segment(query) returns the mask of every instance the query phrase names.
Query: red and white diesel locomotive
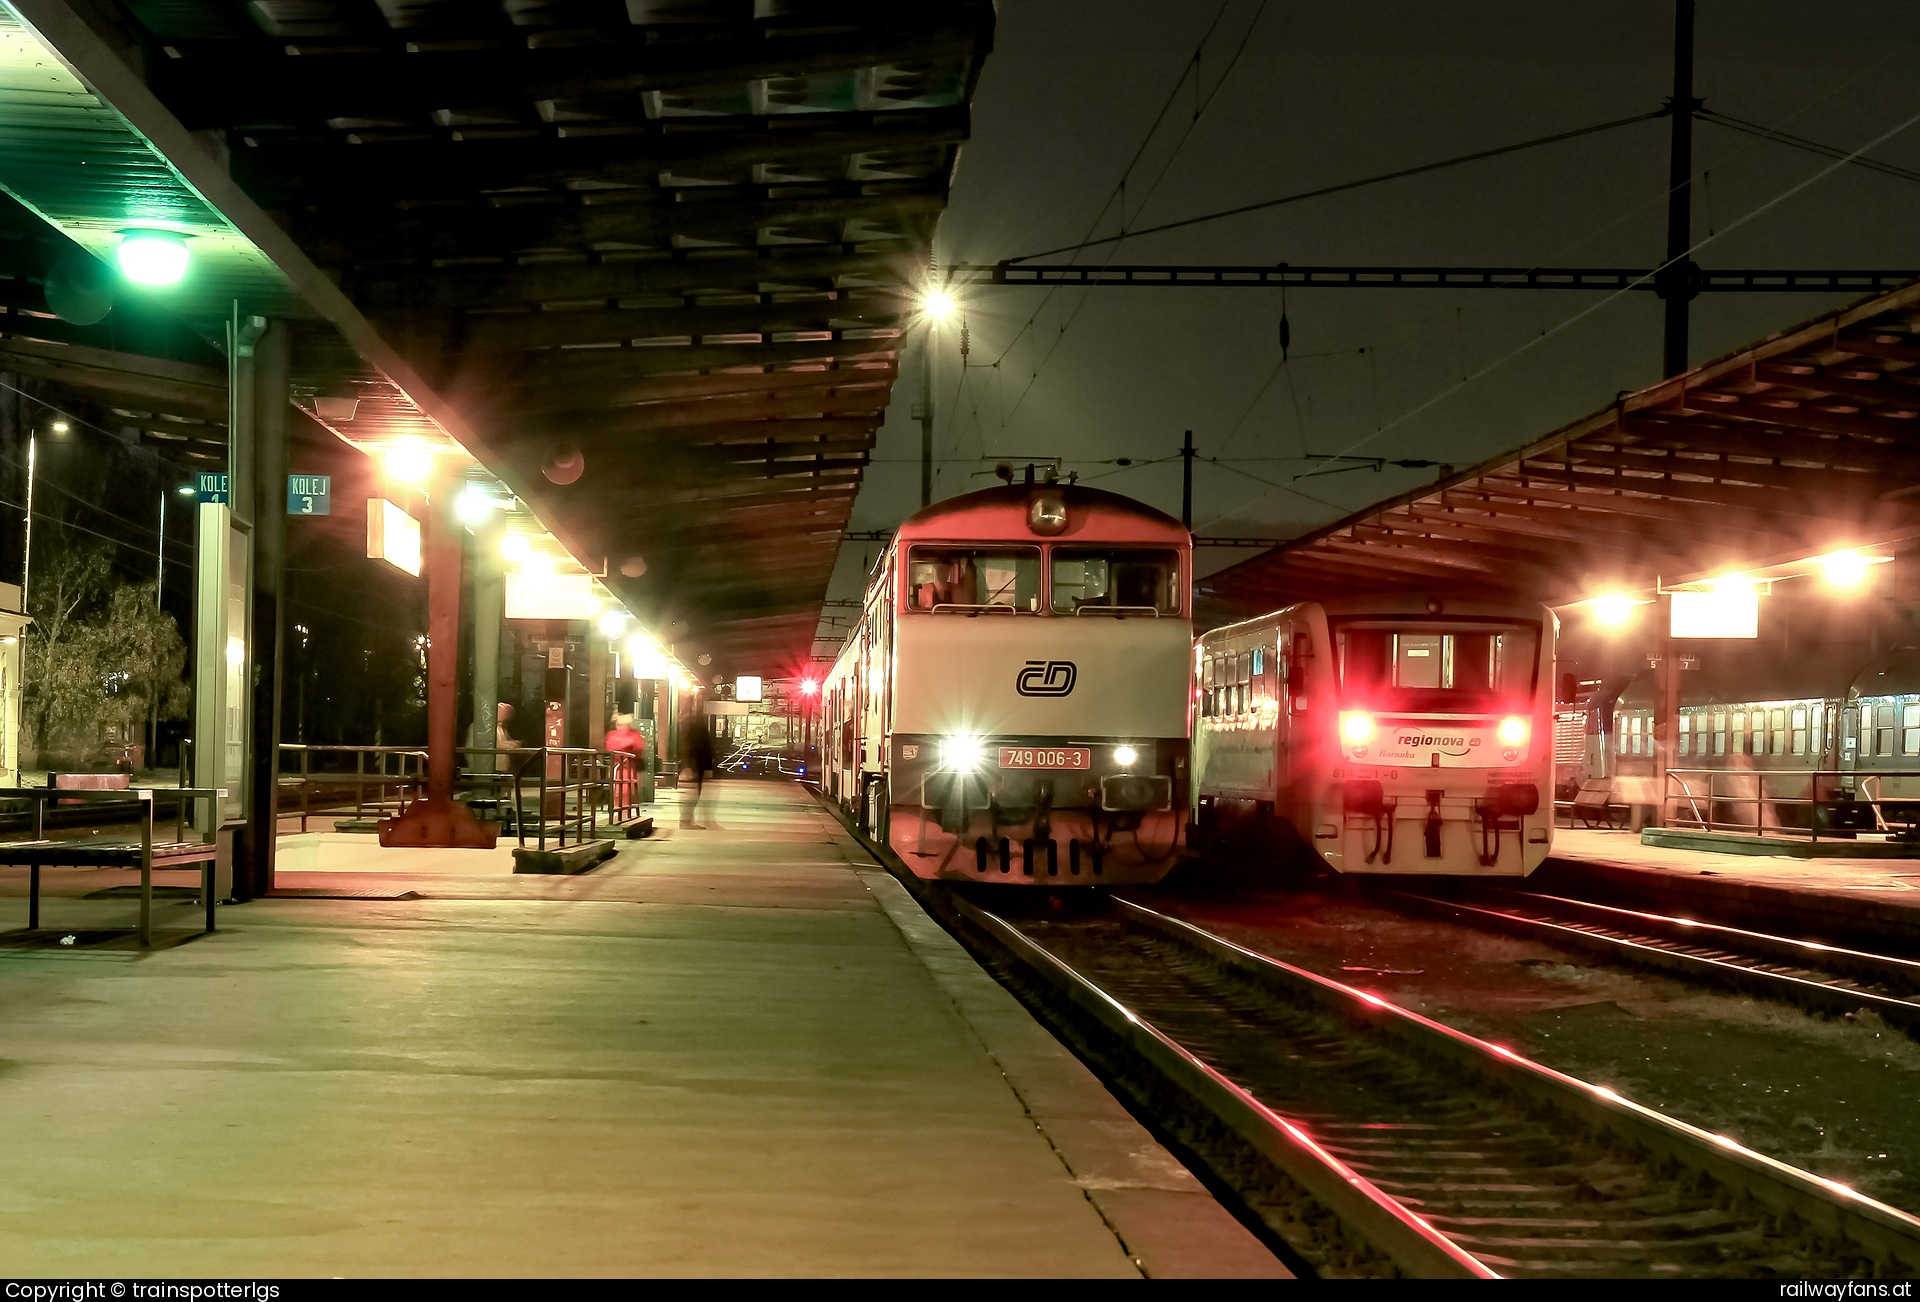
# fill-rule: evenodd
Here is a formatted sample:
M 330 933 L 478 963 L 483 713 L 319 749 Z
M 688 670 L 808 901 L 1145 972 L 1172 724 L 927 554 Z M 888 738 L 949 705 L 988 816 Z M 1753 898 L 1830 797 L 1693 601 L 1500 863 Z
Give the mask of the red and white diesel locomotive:
M 1191 537 L 1177 520 L 1124 496 L 1072 484 L 1030 481 L 971 493 L 926 508 L 902 524 L 871 571 L 860 620 L 821 691 L 823 789 L 921 878 L 1056 886 L 1143 883 L 1162 878 L 1178 856 L 1188 805 Z
M 1553 669 L 1557 618 L 1546 608 L 1414 595 L 1303 603 L 1205 634 L 1195 647 L 1194 810 L 1196 840 L 1205 841 L 1234 813 L 1279 821 L 1337 872 L 1523 876 L 1538 868 L 1550 849 L 1553 826 Z

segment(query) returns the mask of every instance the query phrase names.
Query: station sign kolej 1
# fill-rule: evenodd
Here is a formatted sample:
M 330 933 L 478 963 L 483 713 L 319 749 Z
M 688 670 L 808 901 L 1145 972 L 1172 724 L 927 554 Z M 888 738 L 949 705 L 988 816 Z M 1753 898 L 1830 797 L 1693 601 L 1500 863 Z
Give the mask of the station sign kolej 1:
M 224 472 L 198 472 L 196 476 L 195 493 L 196 501 L 200 503 L 225 504 L 229 501 L 228 486 L 228 475 Z

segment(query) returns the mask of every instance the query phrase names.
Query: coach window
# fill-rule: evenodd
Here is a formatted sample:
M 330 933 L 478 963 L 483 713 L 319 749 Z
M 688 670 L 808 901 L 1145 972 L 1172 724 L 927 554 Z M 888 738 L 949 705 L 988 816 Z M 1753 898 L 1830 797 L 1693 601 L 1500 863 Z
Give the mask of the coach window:
M 1041 566 L 1038 548 L 1016 548 L 914 547 L 910 554 L 908 573 L 910 609 L 917 611 L 964 613 L 998 612 L 1037 613 L 1039 609 Z
M 1691 731 L 1691 718 L 1683 713 L 1678 720 L 1677 755 L 1684 757 L 1690 755 Z
M 1873 754 L 1880 756 L 1890 756 L 1894 754 L 1894 706 L 1890 703 L 1878 705 L 1875 710 L 1874 749 Z
M 1713 732 L 1714 736 L 1712 753 L 1717 756 L 1725 756 L 1727 749 L 1727 715 L 1725 711 L 1715 711 L 1713 717 Z
M 1777 756 L 1787 753 L 1787 716 L 1784 706 L 1770 709 L 1769 716 L 1771 738 L 1770 753 Z
M 1806 707 L 1793 707 L 1791 715 L 1791 753 L 1795 755 L 1804 755 L 1808 753 L 1809 734 L 1808 729 L 1809 716 Z
M 1636 755 L 1642 754 L 1642 718 L 1636 713 L 1629 719 L 1629 728 L 1631 739 L 1631 754 Z
M 1901 753 L 1907 755 L 1920 754 L 1920 702 L 1909 702 L 1902 705 L 1902 722 Z
M 1085 611 L 1097 613 L 1171 615 L 1181 612 L 1178 553 L 1170 550 L 1131 550 L 1066 548 L 1056 547 L 1051 552 L 1052 608 L 1056 613 L 1075 614 Z
M 1749 754 L 1746 734 L 1748 715 L 1745 710 L 1735 710 L 1731 716 L 1731 753 L 1737 755 Z
M 1810 753 L 1817 756 L 1825 756 L 1825 713 L 1823 704 L 1816 703 L 1811 709 Z

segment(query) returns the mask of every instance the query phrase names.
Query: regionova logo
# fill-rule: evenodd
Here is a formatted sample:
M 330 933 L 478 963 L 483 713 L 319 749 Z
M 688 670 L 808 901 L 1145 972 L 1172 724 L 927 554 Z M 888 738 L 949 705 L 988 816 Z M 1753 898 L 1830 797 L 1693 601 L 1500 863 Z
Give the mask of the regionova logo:
M 1016 690 L 1021 696 L 1058 698 L 1070 695 L 1077 681 L 1077 668 L 1074 662 L 1062 660 L 1029 660 L 1025 664 L 1016 679 Z

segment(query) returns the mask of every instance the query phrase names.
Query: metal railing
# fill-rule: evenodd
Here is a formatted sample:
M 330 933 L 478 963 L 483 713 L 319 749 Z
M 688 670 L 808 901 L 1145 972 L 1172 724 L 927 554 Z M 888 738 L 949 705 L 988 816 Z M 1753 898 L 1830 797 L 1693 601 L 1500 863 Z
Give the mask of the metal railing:
M 1862 833 L 1920 840 L 1920 770 L 1877 770 L 1873 771 L 1669 769 L 1666 773 L 1660 811 L 1663 826 L 1752 835 L 1821 839 L 1855 839 Z
M 597 838 L 602 824 L 612 827 L 640 816 L 646 763 L 635 755 L 582 748 L 495 748 L 459 747 L 455 794 L 486 821 L 500 821 L 524 847 L 531 837 L 539 849 L 546 850 L 550 836 L 560 846 Z M 298 817 L 302 833 L 315 816 L 363 821 L 397 817 L 426 792 L 426 750 L 415 747 L 365 746 L 312 746 L 283 744 L 275 805 L 279 817 Z

